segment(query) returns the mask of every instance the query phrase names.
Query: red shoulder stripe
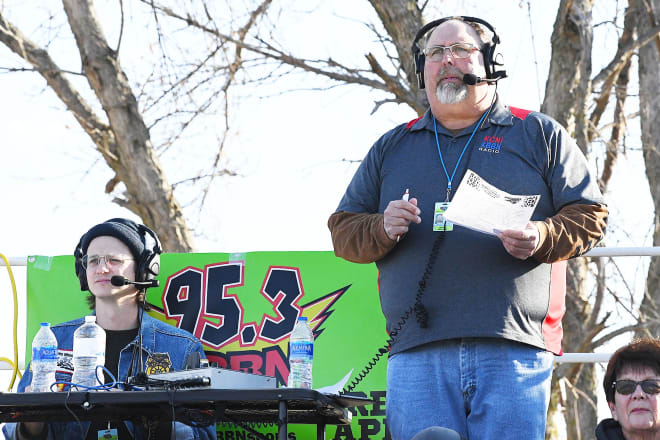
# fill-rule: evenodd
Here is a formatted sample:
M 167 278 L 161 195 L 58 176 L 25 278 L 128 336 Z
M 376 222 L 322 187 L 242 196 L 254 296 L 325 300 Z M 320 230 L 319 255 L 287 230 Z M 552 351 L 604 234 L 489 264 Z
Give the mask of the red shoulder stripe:
M 420 117 L 417 118 L 412 120 L 407 123 L 406 128 L 408 130 L 420 119 L 422 118 Z
M 546 350 L 558 355 L 562 355 L 562 349 L 561 345 L 563 334 L 562 323 L 562 319 L 566 310 L 565 298 L 566 296 L 566 274 L 567 262 L 565 260 L 557 262 L 551 264 L 551 276 L 549 292 L 549 299 L 547 312 L 542 324 L 542 332 Z
M 530 110 L 522 109 L 510 106 L 509 108 L 512 115 L 520 119 L 524 120 L 532 111 Z

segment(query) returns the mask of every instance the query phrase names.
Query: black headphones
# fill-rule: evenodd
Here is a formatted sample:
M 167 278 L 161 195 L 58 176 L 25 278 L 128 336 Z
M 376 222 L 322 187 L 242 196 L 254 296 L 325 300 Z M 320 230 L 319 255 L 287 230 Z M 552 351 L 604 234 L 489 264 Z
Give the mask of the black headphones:
M 484 26 L 491 31 L 493 35 L 491 43 L 484 43 L 480 50 L 483 55 L 486 73 L 486 78 L 495 80 L 503 78 L 507 76 L 504 70 L 495 71 L 496 66 L 501 66 L 503 65 L 495 60 L 495 49 L 500 40 L 496 32 L 494 27 L 484 20 L 475 17 L 465 16 L 453 16 L 435 20 L 422 27 L 417 33 L 412 45 L 412 51 L 415 64 L 415 73 L 417 77 L 419 88 L 424 90 L 425 86 L 424 77 L 425 55 L 417 44 L 424 35 L 441 24 L 447 21 L 454 20 L 477 23 Z
M 96 237 L 106 235 L 115 237 L 128 246 L 137 262 L 135 276 L 137 281 L 142 282 L 154 279 L 160 273 L 160 255 L 162 251 L 161 244 L 155 233 L 147 227 L 127 219 L 119 218 L 114 218 L 95 226 L 82 236 L 74 251 L 75 263 L 75 271 L 80 283 L 81 291 L 89 290 L 86 271 L 82 263 L 82 259 L 91 240 Z

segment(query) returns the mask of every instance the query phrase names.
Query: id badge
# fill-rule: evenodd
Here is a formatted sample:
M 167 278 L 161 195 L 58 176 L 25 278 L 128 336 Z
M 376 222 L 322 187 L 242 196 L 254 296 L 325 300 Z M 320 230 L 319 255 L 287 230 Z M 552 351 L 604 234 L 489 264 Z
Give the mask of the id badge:
M 449 231 L 453 231 L 453 223 L 449 222 L 444 216 L 445 211 L 448 209 L 450 202 L 436 202 L 434 212 L 433 231 L 443 231 L 447 232 Z
M 117 429 L 113 428 L 112 429 L 100 430 L 97 432 L 99 440 L 118 440 L 118 433 Z

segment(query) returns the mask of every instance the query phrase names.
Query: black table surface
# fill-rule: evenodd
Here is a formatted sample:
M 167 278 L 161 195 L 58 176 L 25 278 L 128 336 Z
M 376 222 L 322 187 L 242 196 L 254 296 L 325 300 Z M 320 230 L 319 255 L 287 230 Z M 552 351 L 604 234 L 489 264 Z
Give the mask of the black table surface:
M 326 395 L 313 390 L 281 388 L 273 389 L 215 389 L 201 388 L 177 390 L 60 392 L 56 393 L 0 393 L 0 422 L 40 421 L 103 420 L 133 420 L 145 417 L 151 419 L 201 422 L 205 421 L 254 422 L 277 423 L 281 402 L 285 402 L 287 411 L 287 423 L 314 424 L 346 424 L 351 422 L 351 415 L 347 408 L 373 404 L 371 399 L 355 396 Z

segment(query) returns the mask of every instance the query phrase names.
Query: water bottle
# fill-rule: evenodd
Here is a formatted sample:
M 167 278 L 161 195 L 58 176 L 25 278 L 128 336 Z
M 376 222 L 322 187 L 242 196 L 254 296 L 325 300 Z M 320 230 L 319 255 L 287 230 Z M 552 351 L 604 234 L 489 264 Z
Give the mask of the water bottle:
M 49 392 L 51 384 L 55 382 L 55 373 L 57 366 L 57 340 L 50 327 L 50 323 L 42 321 L 40 329 L 35 336 L 32 343 L 32 358 L 31 363 L 32 373 L 31 392 Z
M 313 344 L 314 340 L 313 333 L 307 322 L 307 317 L 299 317 L 290 336 L 289 349 L 289 365 L 290 371 L 287 383 L 288 388 L 301 388 L 312 389 L 312 376 Z
M 96 322 L 96 316 L 85 316 L 85 323 L 78 328 L 74 333 L 73 346 L 73 356 L 74 372 L 71 380 L 72 384 L 88 386 L 90 387 L 99 385 L 96 374 L 96 369 L 97 365 L 105 365 L 105 353 L 106 337 L 105 332 Z M 102 372 L 99 372 L 99 377 L 103 378 Z

